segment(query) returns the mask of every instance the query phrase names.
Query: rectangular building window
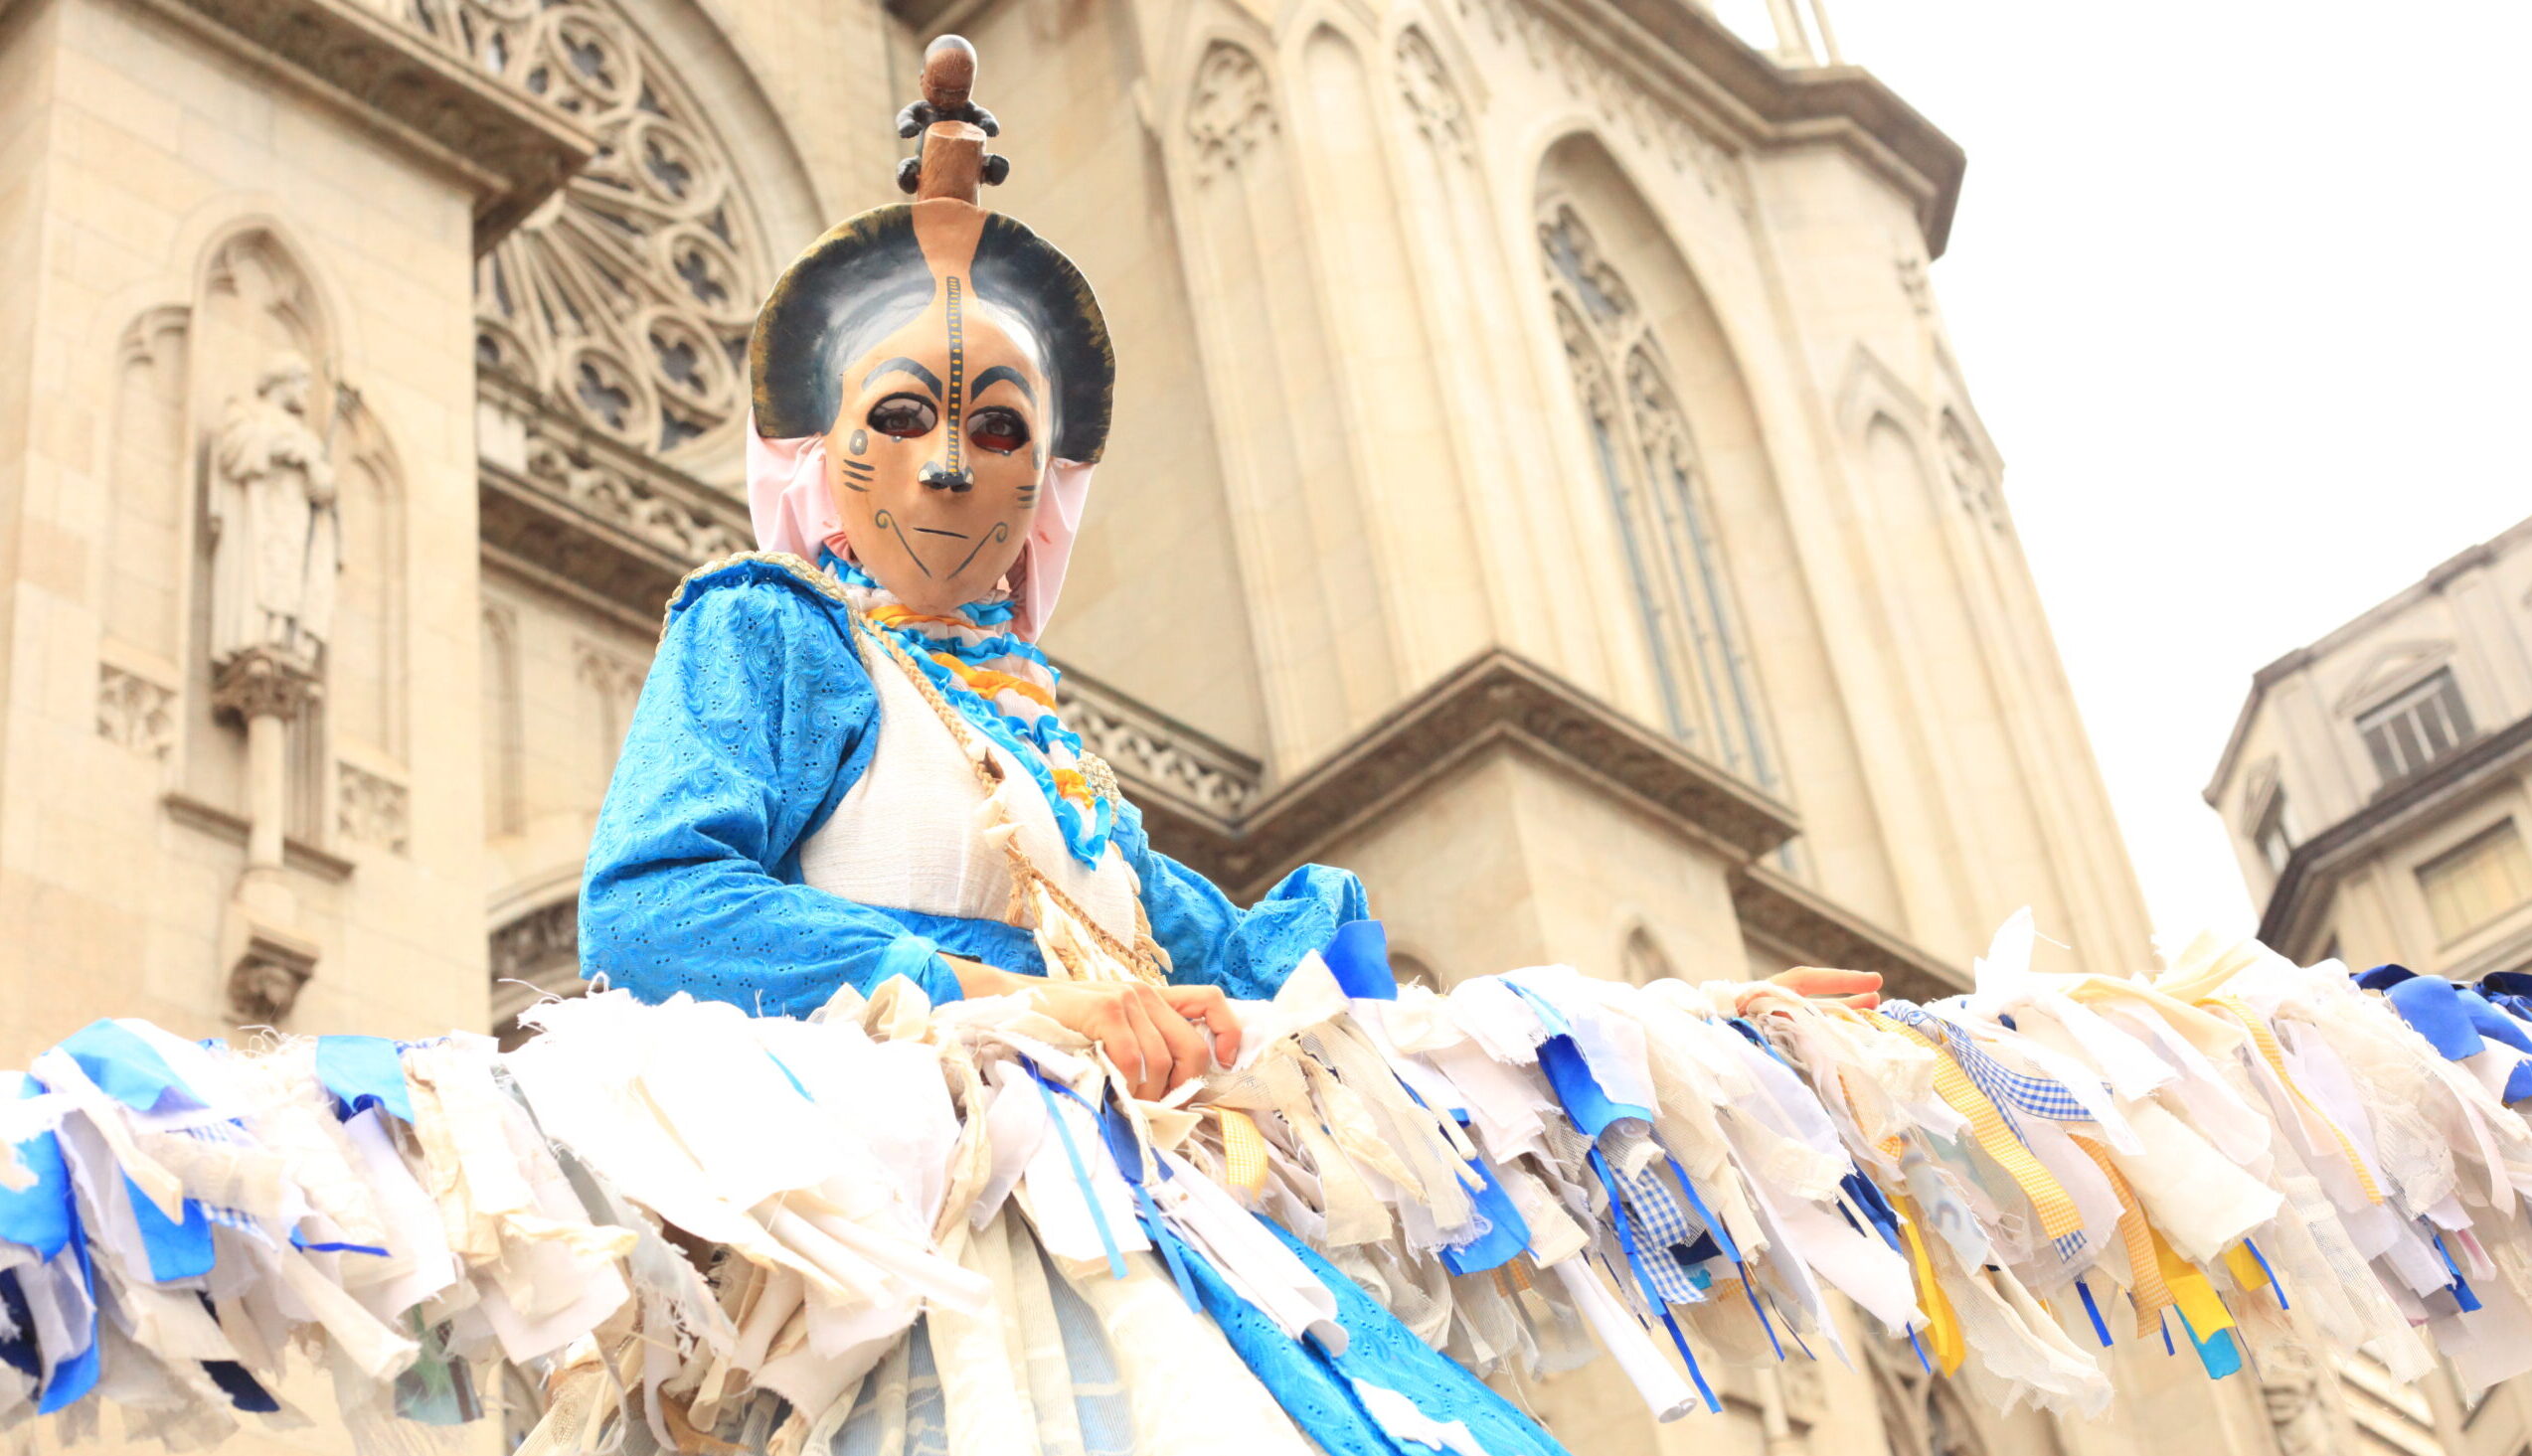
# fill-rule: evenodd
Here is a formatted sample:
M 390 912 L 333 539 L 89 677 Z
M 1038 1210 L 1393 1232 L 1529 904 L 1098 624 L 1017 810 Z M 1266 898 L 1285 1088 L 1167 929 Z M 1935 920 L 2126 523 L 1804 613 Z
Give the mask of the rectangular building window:
M 2282 874 L 2294 847 L 2293 829 L 2286 810 L 2286 795 L 2281 787 L 2271 792 L 2261 810 L 2254 829 L 2254 842 L 2273 874 Z
M 2395 782 L 2453 752 L 2470 739 L 2474 729 L 2450 671 L 2439 671 L 2407 692 L 2360 717 L 2357 726 L 2384 783 Z
M 2511 818 L 2418 868 L 2417 874 L 2440 939 L 2449 942 L 2532 900 L 2532 860 Z

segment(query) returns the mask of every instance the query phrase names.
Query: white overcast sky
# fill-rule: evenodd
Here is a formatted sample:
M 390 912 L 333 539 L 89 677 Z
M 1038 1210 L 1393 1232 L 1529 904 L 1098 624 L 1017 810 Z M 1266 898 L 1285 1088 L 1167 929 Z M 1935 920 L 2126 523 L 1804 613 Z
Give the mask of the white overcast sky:
M 2532 513 L 2532 6 L 2518 0 L 2412 5 L 2230 0 L 1827 0 L 1845 59 L 1871 69 L 1966 149 L 1969 168 L 1947 254 L 1934 266 L 1939 298 L 1982 417 L 2006 457 L 2008 495 L 2160 935 L 2252 925 L 2253 912 L 2219 824 L 2199 798 L 2256 669 L 2412 582 L 2445 558 Z

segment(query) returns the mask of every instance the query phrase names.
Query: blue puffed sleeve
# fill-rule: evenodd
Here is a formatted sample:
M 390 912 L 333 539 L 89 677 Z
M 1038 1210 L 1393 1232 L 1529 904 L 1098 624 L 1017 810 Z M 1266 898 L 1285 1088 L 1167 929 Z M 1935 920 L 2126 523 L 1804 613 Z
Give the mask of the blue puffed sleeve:
M 840 610 L 781 566 L 749 560 L 706 575 L 682 588 L 636 709 L 591 842 L 581 907 L 582 971 L 655 1002 L 682 991 L 767 1014 L 806 1016 L 846 983 L 868 992 L 893 974 L 913 978 L 936 1002 L 958 999 L 958 983 L 931 943 L 883 913 L 799 884 L 798 847 L 867 767 L 877 742 L 878 700 Z
M 1348 871 L 1309 864 L 1290 872 L 1251 908 L 1242 909 L 1202 875 L 1151 849 L 1137 811 L 1121 811 L 1116 842 L 1137 874 L 1153 937 L 1172 957 L 1172 982 L 1217 985 L 1236 1000 L 1271 998 L 1306 952 L 1325 949 L 1343 923 L 1369 918 L 1368 900 L 1360 881 Z

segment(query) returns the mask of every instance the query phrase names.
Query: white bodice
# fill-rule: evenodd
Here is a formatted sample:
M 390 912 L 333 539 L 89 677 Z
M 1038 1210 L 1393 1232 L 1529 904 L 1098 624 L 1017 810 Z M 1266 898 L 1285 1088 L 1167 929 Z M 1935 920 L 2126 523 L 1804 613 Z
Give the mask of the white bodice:
M 1007 916 L 1013 881 L 1006 855 L 983 840 L 978 820 L 985 792 L 954 736 L 892 656 L 862 640 L 856 639 L 879 700 L 877 746 L 868 765 L 829 818 L 800 848 L 800 870 L 806 885 L 860 903 L 936 915 L 1001 921 Z M 1095 868 L 1071 855 L 1044 794 L 1035 790 L 1022 763 L 971 728 L 1021 792 L 1007 794 L 1020 845 L 1032 864 L 1114 937 L 1131 944 L 1136 934 L 1134 875 L 1114 843 L 1108 845 Z

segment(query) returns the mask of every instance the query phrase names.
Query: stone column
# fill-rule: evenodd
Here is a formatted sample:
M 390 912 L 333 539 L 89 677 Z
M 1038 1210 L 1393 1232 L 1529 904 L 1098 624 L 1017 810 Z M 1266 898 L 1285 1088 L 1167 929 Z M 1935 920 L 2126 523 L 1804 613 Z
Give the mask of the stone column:
M 245 721 L 248 736 L 248 861 L 223 914 L 220 963 L 227 975 L 226 1000 L 230 1013 L 246 1024 L 277 1024 L 285 1019 L 316 966 L 319 946 L 303 930 L 285 863 L 288 729 L 321 695 L 321 683 L 311 663 L 268 645 L 237 651 L 218 666 L 214 690 L 216 707 Z

